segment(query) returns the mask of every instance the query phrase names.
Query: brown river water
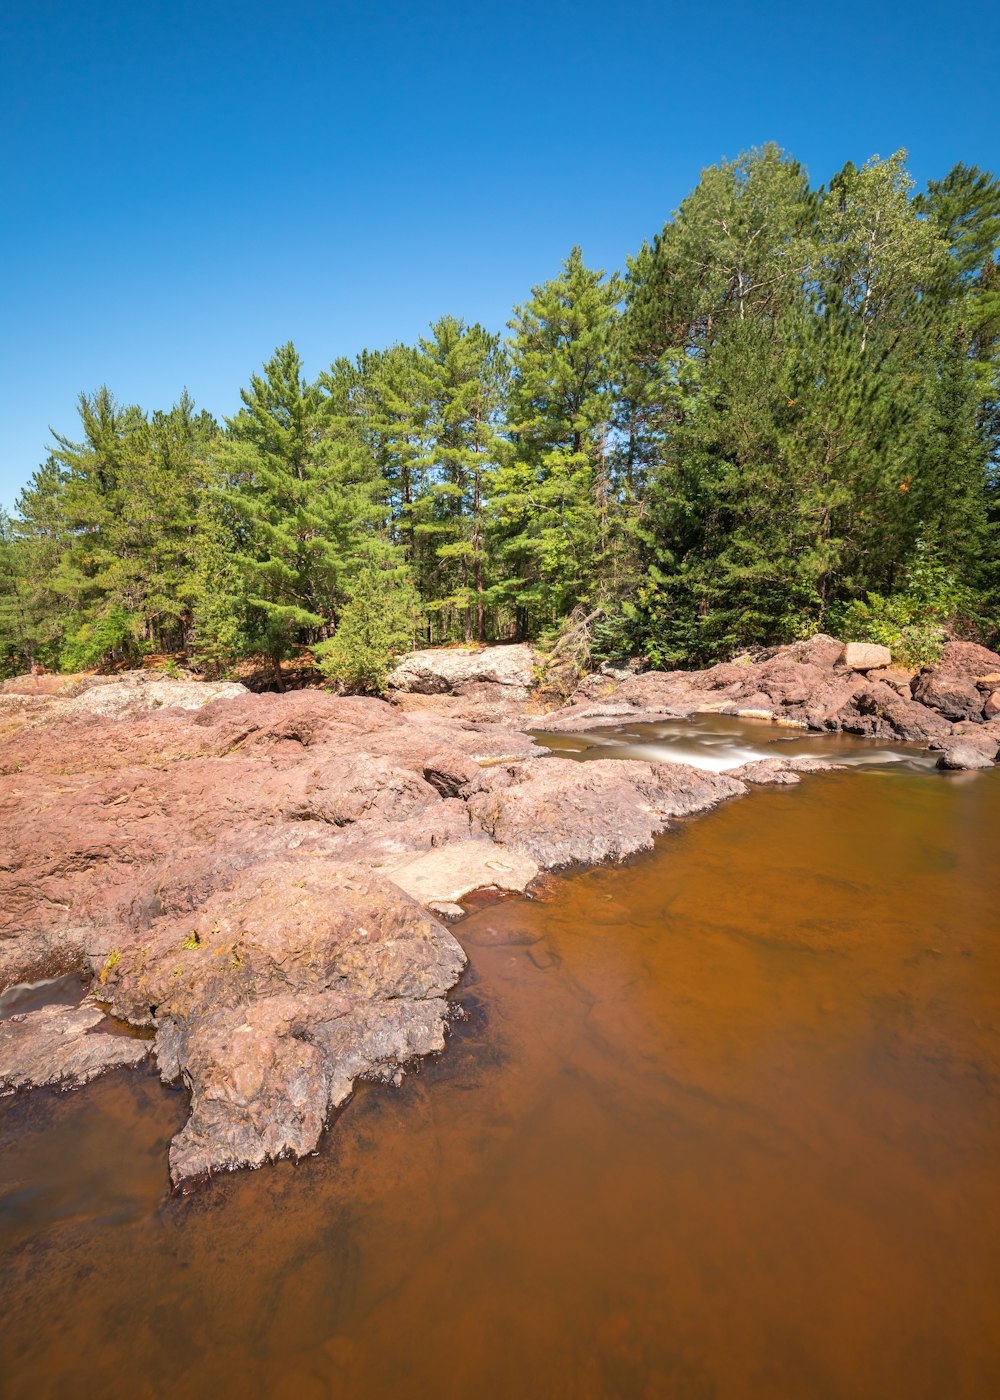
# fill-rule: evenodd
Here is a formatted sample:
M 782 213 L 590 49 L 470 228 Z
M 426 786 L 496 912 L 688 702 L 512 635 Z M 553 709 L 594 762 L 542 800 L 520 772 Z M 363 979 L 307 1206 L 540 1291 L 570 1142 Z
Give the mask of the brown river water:
M 409 1075 L 400 1089 L 363 1085 L 311 1159 L 218 1178 L 189 1196 L 169 1195 L 165 1148 L 185 1116 L 184 1093 L 161 1086 L 153 1071 L 117 1072 L 71 1095 L 45 1091 L 0 1102 L 0 1393 L 2 1397 L 290 1397 L 615 1397 L 953 1400 L 1000 1396 L 1000 776 L 927 772 L 918 759 L 806 778 L 798 788 L 764 789 L 673 828 L 651 853 L 624 864 L 557 876 L 541 899 L 484 903 L 455 928 L 471 959 L 455 999 L 467 1009 L 444 1055 Z M 564 749 L 700 744 L 715 765 L 728 744 L 774 739 L 775 730 L 713 723 L 557 742 Z M 854 759 L 874 754 L 860 741 L 823 739 L 797 745 Z

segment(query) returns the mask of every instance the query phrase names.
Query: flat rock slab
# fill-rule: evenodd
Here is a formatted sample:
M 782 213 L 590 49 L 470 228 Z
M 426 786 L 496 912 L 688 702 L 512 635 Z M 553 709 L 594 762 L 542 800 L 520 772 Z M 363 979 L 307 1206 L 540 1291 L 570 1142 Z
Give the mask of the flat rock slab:
M 493 887 L 506 891 L 521 892 L 540 872 L 540 866 L 528 856 L 484 840 L 451 843 L 419 856 L 387 871 L 392 881 L 423 905 L 457 905 L 468 894 L 479 889 Z
M 151 1042 L 130 1036 L 106 1034 L 95 1029 L 107 1020 L 104 1012 L 92 1004 L 77 1007 L 51 1006 L 0 1021 L 0 1094 L 8 1094 L 20 1089 L 59 1084 L 69 1088 L 84 1084 L 112 1068 L 138 1065 L 148 1056 L 152 1048 Z
M 652 846 L 654 836 L 667 829 L 670 818 L 706 811 L 727 798 L 747 792 L 744 784 L 727 776 L 705 773 L 684 764 L 651 764 L 634 760 L 596 760 L 583 763 L 552 757 L 530 763 L 511 775 L 517 780 L 476 794 L 469 801 L 470 812 L 488 834 L 507 849 L 528 857 L 546 870 L 575 863 L 596 863 L 607 859 L 620 860 Z

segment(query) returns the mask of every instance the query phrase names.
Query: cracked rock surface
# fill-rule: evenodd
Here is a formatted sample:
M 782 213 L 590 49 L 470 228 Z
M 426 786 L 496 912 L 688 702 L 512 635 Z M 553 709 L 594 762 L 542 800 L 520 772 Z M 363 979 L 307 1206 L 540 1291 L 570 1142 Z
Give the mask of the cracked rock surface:
M 192 1091 L 191 1116 L 170 1147 L 170 1167 L 174 1182 L 216 1169 L 259 1165 L 267 1159 L 312 1152 L 331 1115 L 362 1075 L 395 1078 L 410 1059 L 444 1049 L 448 993 L 465 967 L 465 954 L 446 928 L 385 877 L 362 867 L 336 866 L 316 857 L 266 862 L 208 899 L 194 915 L 156 920 L 146 936 L 128 946 L 103 978 L 103 991 L 117 1015 L 156 1025 L 156 1056 L 162 1076 L 169 1081 L 182 1078 Z
M 95 1029 L 107 1021 L 104 1011 L 91 1004 L 76 1007 L 55 1005 L 0 1020 L 0 1094 L 12 1093 L 16 1090 L 58 1084 L 68 1088 L 80 1086 L 112 1068 L 137 1065 L 146 1059 L 152 1047 L 149 1041 L 125 1035 L 105 1033 Z

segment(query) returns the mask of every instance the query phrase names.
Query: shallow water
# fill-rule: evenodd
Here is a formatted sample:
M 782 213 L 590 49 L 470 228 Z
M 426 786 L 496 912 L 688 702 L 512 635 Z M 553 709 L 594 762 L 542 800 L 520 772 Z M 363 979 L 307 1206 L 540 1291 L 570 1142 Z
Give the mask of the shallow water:
M 26 1014 L 48 1005 L 59 1005 L 76 1006 L 86 997 L 87 985 L 85 979 L 76 972 L 62 976 L 33 982 L 21 983 L 6 988 L 0 995 L 0 1021 L 18 1015 Z
M 796 788 L 765 789 L 671 830 L 653 853 L 622 866 L 562 875 L 542 901 L 489 904 L 456 926 L 472 965 L 456 996 L 468 1011 L 444 1056 L 409 1076 L 400 1090 L 364 1086 L 311 1160 L 220 1178 L 187 1198 L 167 1195 L 166 1142 L 184 1119 L 184 1094 L 163 1088 L 151 1072 L 117 1073 L 74 1094 L 41 1093 L 0 1103 L 0 1386 L 4 1398 L 70 1395 L 305 1397 L 765 1397 L 932 1400 L 995 1396 L 1000 1390 L 1000 974 L 1000 772 L 953 776 L 894 769 L 818 775 Z
M 935 767 L 937 755 L 912 745 L 874 741 L 843 733 L 814 732 L 795 727 L 711 713 L 699 713 L 682 720 L 603 727 L 597 730 L 551 734 L 538 731 L 535 737 L 561 756 L 582 759 L 605 758 L 629 758 L 657 762 L 682 762 L 706 771 L 724 772 L 755 760 L 775 757 L 812 756 L 850 766 L 867 767 L 900 766 L 911 771 L 928 771 Z

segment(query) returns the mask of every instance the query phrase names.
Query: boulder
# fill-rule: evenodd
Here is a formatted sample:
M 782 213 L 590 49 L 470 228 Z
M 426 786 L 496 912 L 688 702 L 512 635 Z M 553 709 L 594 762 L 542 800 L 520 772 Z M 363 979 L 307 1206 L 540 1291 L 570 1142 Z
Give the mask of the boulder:
M 974 643 L 954 641 L 945 644 L 940 660 L 936 664 L 924 667 L 913 683 L 913 698 L 922 704 L 935 709 L 951 720 L 979 720 L 982 716 L 986 697 L 981 686 L 981 678 L 995 671 L 1000 664 L 1000 656 Z
M 936 710 L 950 720 L 973 720 L 981 717 L 985 698 L 973 681 L 960 674 L 943 671 L 936 667 L 929 667 L 924 669 L 914 683 L 913 696 L 920 704 Z
M 883 668 L 873 669 L 867 673 L 867 678 L 870 683 L 880 683 L 890 686 L 898 695 L 907 700 L 912 699 L 912 686 L 915 676 L 913 672 L 896 666 L 890 666 Z
M 992 767 L 996 761 L 1000 746 L 994 741 L 983 742 L 980 736 L 970 735 L 943 742 L 940 746 L 941 752 L 936 765 L 940 769 L 961 771 L 968 770 L 984 770 Z
M 536 683 L 537 655 L 530 646 L 523 644 L 483 647 L 442 647 L 413 652 L 404 658 L 389 675 L 388 683 L 391 690 L 421 694 L 467 694 L 474 688 L 483 686 L 513 688 L 525 699 Z
M 843 665 L 854 671 L 863 672 L 891 666 L 892 660 L 890 648 L 880 645 L 855 642 L 849 642 L 844 646 L 841 659 Z

